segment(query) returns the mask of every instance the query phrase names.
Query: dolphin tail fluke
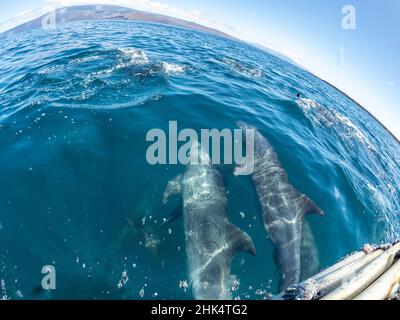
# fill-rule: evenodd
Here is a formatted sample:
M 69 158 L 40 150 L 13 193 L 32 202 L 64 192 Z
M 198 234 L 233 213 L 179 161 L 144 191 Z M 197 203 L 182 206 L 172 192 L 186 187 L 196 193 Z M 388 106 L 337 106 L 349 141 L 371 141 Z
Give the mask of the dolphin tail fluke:
M 256 251 L 255 247 L 251 238 L 248 234 L 232 224 L 228 223 L 228 239 L 231 252 L 232 257 L 233 256 L 237 253 L 242 252 L 246 252 L 254 256 L 256 255 Z
M 313 201 L 306 196 L 302 194 L 298 197 L 297 204 L 301 210 L 303 216 L 310 214 L 313 214 L 324 215 L 324 211 L 319 208 Z

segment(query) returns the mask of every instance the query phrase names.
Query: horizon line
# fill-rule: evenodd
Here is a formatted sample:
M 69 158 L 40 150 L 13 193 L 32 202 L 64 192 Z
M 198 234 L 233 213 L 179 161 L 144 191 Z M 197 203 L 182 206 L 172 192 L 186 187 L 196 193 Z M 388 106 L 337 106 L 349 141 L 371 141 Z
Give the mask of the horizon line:
M 224 36 L 234 41 L 243 42 L 255 48 L 266 52 L 284 61 L 282 57 L 286 58 L 286 62 L 298 67 L 311 74 L 340 92 L 375 119 L 381 126 L 384 129 L 400 144 L 400 137 L 398 137 L 383 124 L 375 115 L 359 102 L 341 89 L 327 80 L 305 67 L 300 61 L 296 61 L 296 59 L 287 55 L 286 53 L 282 52 L 280 48 L 271 48 L 267 45 L 262 43 L 247 41 L 249 40 L 242 39 L 235 35 L 228 33 L 230 32 L 221 30 L 216 27 L 210 27 L 201 23 L 174 16 L 168 14 L 160 13 L 119 5 L 101 3 L 103 4 L 82 4 L 66 6 L 60 6 L 54 9 L 54 11 L 68 8 L 86 6 L 109 6 L 123 8 L 136 11 L 168 17 L 187 22 L 199 25 L 200 26 L 218 32 L 215 36 Z M 44 16 L 52 11 L 46 11 L 41 13 L 27 19 L 23 22 L 19 23 L 4 31 L 0 32 L 0 36 L 1 36 L 24 24 Z M 8 21 L 16 18 L 19 16 L 15 16 L 7 20 Z M 40 10 L 38 9 L 34 9 L 30 11 Z M 0 22 L 0 26 L 4 22 Z M 30 12 L 26 12 L 27 15 Z M 184 28 L 183 26 L 177 26 Z M 279 57 L 279 55 L 283 56 Z

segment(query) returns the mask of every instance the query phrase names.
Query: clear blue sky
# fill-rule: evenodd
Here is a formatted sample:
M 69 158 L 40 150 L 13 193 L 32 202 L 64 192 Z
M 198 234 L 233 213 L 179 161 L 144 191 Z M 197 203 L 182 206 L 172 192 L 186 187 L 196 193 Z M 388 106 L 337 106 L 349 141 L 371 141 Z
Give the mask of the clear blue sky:
M 117 1 L 71 0 L 48 1 L 44 0 L 19 0 L 15 1 L 0 1 L 0 30 L 2 22 L 13 23 L 15 16 L 23 12 L 40 8 L 51 3 L 58 3 L 58 6 L 80 3 L 101 3 L 120 4 L 136 8 L 160 12 L 216 27 L 241 38 L 269 46 L 291 57 L 312 72 L 336 86 L 359 102 L 372 113 L 400 139 L 400 0 L 222 0 L 121 0 Z M 342 7 L 349 4 L 356 8 L 356 30 L 345 30 L 341 27 Z

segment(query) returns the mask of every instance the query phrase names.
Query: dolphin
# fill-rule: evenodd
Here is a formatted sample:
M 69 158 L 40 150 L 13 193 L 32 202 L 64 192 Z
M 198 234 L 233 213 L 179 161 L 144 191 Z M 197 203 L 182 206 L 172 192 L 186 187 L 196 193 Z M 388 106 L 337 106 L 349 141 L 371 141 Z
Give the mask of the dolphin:
M 197 142 L 192 144 L 189 162 L 184 173 L 169 182 L 162 197 L 165 205 L 171 195 L 180 193 L 182 197 L 182 206 L 188 267 L 189 274 L 195 299 L 206 300 L 227 300 L 232 299 L 231 290 L 235 278 L 231 273 L 231 263 L 235 254 L 239 252 L 247 252 L 255 256 L 255 247 L 250 237 L 243 231 L 229 222 L 226 213 L 227 198 L 221 174 L 212 165 L 208 155 Z
M 156 198 L 157 186 L 150 192 L 146 192 L 139 197 L 139 200 L 134 212 L 132 212 L 130 216 L 124 217 L 124 226 L 117 242 L 117 248 L 112 250 L 125 252 L 131 250 L 134 244 L 139 244 L 144 247 L 148 252 L 160 262 L 160 266 L 164 267 L 164 257 L 161 251 L 161 233 L 163 226 L 157 227 L 150 221 L 150 217 L 154 211 L 154 203 Z
M 320 263 L 317 245 L 310 225 L 305 218 L 302 226 L 301 243 L 301 266 L 300 281 L 302 281 L 310 278 L 316 274 L 320 271 Z
M 159 260 L 161 260 L 161 265 L 163 265 L 162 257 L 160 251 L 161 241 L 158 234 L 158 230 L 147 225 L 145 217 L 142 217 L 133 215 L 125 218 L 126 225 L 123 230 L 121 238 L 125 241 L 130 240 L 137 242 L 144 246 L 151 254 Z
M 302 228 L 305 215 L 312 213 L 323 215 L 323 211 L 316 206 L 308 197 L 300 193 L 289 183 L 287 174 L 281 165 L 277 155 L 269 141 L 256 129 L 242 122 L 238 122 L 239 127 L 243 129 L 250 129 L 254 130 L 254 141 L 245 141 L 254 146 L 254 168 L 251 178 L 255 187 L 259 201 L 263 223 L 266 231 L 274 245 L 274 260 L 280 275 L 279 287 L 279 291 L 283 291 L 291 285 L 299 282 L 301 269 L 301 252 Z M 246 170 L 249 165 L 245 163 L 235 169 L 235 175 L 239 174 L 239 170 Z

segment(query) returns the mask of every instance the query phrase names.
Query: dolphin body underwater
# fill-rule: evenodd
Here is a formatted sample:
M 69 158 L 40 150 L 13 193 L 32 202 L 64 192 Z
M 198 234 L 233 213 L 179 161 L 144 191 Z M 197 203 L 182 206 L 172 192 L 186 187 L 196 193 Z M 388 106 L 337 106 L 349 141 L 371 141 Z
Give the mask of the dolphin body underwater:
M 161 249 L 162 240 L 161 233 L 163 225 L 157 227 L 151 220 L 151 216 L 154 211 L 154 205 L 156 198 L 157 186 L 149 192 L 145 191 L 140 194 L 138 198 L 139 200 L 134 211 L 128 216 L 124 218 L 124 226 L 115 247 L 112 247 L 112 252 L 116 252 L 124 255 L 133 249 L 131 248 L 140 245 L 146 250 L 160 263 L 160 267 L 164 267 L 164 255 Z
M 232 285 L 235 278 L 231 273 L 231 263 L 235 254 L 239 252 L 247 252 L 255 256 L 254 245 L 250 237 L 243 231 L 229 222 L 226 211 L 227 199 L 222 176 L 212 165 L 208 154 L 202 150 L 198 143 L 193 143 L 191 150 L 190 159 L 185 172 L 168 183 L 163 196 L 163 202 L 166 203 L 171 195 L 180 193 L 182 195 L 185 238 L 189 273 L 195 299 L 220 300 L 232 299 L 231 294 Z
M 301 236 L 301 266 L 300 281 L 302 281 L 310 278 L 319 272 L 321 268 L 320 263 L 317 245 L 310 225 L 306 219 L 304 219 Z
M 262 220 L 266 231 L 274 245 L 274 260 L 280 275 L 279 287 L 279 291 L 283 291 L 290 286 L 299 282 L 302 268 L 301 263 L 302 230 L 305 215 L 312 213 L 323 215 L 323 211 L 316 206 L 308 197 L 300 193 L 289 183 L 287 174 L 280 164 L 278 157 L 270 143 L 259 131 L 245 123 L 239 122 L 238 124 L 241 129 L 254 129 L 254 169 L 251 178 L 255 187 L 259 202 L 261 211 Z M 238 175 L 239 170 L 246 170 L 247 163 L 242 166 L 237 167 L 234 174 Z

